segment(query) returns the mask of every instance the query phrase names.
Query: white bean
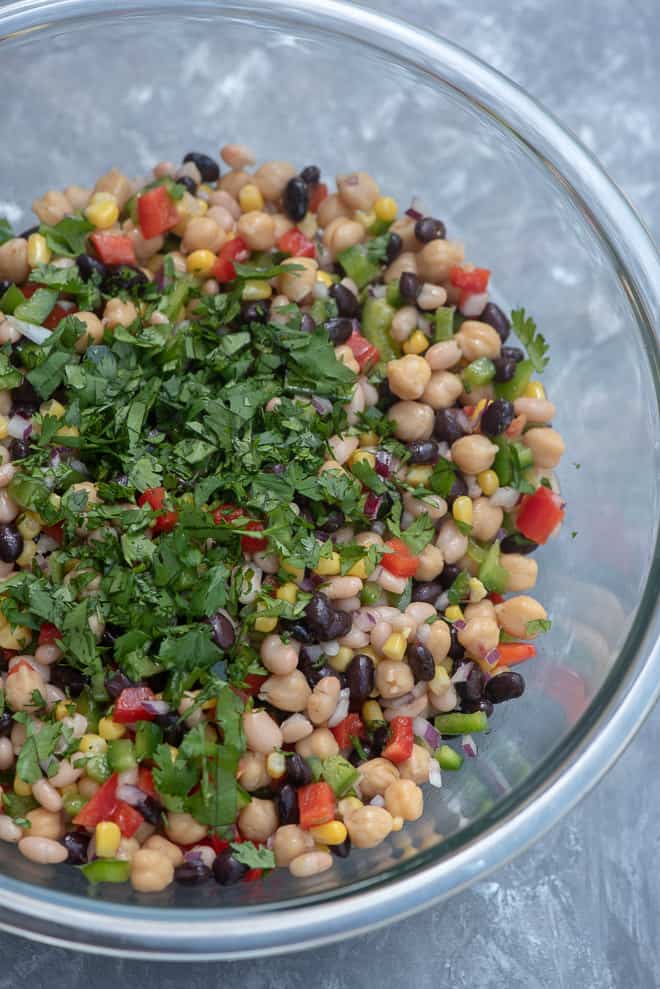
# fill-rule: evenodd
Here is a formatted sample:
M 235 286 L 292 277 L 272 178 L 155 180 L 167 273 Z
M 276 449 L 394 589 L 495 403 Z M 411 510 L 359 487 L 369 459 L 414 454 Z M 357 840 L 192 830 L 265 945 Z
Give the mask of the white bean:
M 40 779 L 32 785 L 32 793 L 36 800 L 48 811 L 55 813 L 61 809 L 63 804 L 61 795 L 57 791 L 51 783 L 44 779 Z
M 8 816 L 3 813 L 0 817 L 0 840 L 13 843 L 20 841 L 23 835 L 23 830 Z
M 68 852 L 66 848 L 58 842 L 51 839 L 39 837 L 32 837 L 28 836 L 21 839 L 18 843 L 19 850 L 23 856 L 36 863 L 45 864 L 54 864 L 64 862 L 68 857 Z
M 11 740 L 8 738 L 0 738 L 0 770 L 7 770 L 13 765 L 15 756 Z

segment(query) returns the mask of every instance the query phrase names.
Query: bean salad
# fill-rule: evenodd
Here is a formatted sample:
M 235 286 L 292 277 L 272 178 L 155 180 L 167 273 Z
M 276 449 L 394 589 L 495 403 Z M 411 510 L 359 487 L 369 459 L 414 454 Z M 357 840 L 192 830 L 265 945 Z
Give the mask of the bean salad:
M 436 786 L 475 752 L 497 704 L 519 697 L 526 687 L 518 665 L 536 657 L 535 639 L 551 626 L 545 609 L 530 593 L 538 578 L 534 551 L 559 529 L 565 512 L 554 471 L 565 448 L 539 375 L 548 363 L 547 344 L 523 308 L 508 315 L 489 297 L 490 271 L 471 264 L 442 221 L 414 205 L 403 212 L 367 171 L 342 173 L 332 192 L 319 168 L 269 160 L 258 167 L 249 147 L 227 144 L 217 159 L 196 151 L 135 181 L 114 167 L 91 187 L 50 190 L 32 204 L 39 224 L 17 235 L 0 219 L 0 836 L 33 862 L 78 866 L 92 884 L 129 881 L 138 893 L 159 892 L 173 883 L 230 885 L 264 878 L 276 867 L 303 879 L 333 868 L 334 860 L 377 845 L 423 815 L 423 784 Z

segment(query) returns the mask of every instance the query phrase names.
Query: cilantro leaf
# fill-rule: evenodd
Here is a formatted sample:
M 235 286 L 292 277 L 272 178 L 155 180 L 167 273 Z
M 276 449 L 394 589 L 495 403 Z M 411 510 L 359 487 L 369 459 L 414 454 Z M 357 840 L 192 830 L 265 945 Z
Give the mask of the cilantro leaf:
M 28 720 L 26 724 L 27 736 L 18 756 L 16 766 L 16 775 L 26 783 L 33 784 L 43 777 L 42 763 L 48 763 L 53 755 L 56 744 L 62 734 L 64 727 L 60 721 L 49 724 L 42 724 L 40 728 L 36 728 L 34 720 Z
M 401 537 L 408 547 L 413 555 L 418 555 L 432 541 L 435 534 L 435 525 L 426 512 L 424 512 L 415 519 L 406 529 L 401 531 Z
M 22 381 L 22 374 L 12 366 L 8 357 L 4 352 L 0 352 L 0 390 L 10 390 L 19 386 Z
M 470 589 L 469 584 L 470 574 L 466 571 L 461 571 L 451 585 L 448 591 L 448 600 L 451 605 L 457 605 L 466 600 L 469 596 Z
M 549 361 L 548 353 L 549 347 L 543 335 L 536 333 L 536 324 L 532 317 L 526 316 L 524 307 L 512 311 L 511 316 L 512 327 L 518 338 L 526 349 L 535 370 L 540 373 L 544 370 Z
M 252 841 L 246 841 L 242 842 L 232 842 L 231 845 L 233 856 L 238 862 L 247 866 L 251 869 L 274 869 L 276 864 L 274 853 L 269 849 L 264 846 L 256 847 Z
M 61 256 L 74 257 L 84 253 L 86 248 L 86 236 L 93 231 L 94 227 L 88 220 L 81 216 L 67 216 L 54 225 L 41 224 L 39 231 L 46 239 L 47 245 L 53 253 Z
M 526 622 L 526 632 L 527 636 L 532 637 L 538 634 L 547 632 L 550 630 L 552 623 L 550 619 L 539 619 Z
M 14 235 L 11 225 L 5 217 L 0 217 L 0 246 L 8 241 L 8 240 L 13 239 Z
M 209 625 L 200 624 L 198 625 L 181 625 L 168 630 L 159 650 L 158 657 L 160 663 L 167 669 L 189 670 L 199 667 L 213 666 L 222 656 L 221 652 L 211 640 L 211 629 Z
M 268 279 L 287 273 L 303 270 L 304 266 L 300 264 L 295 264 L 295 258 L 285 264 L 275 264 L 265 266 L 253 263 L 249 263 L 233 262 L 236 273 L 239 277 L 249 279 Z
M 186 796 L 198 780 L 199 774 L 195 767 L 188 762 L 180 751 L 174 758 L 168 745 L 162 744 L 157 747 L 154 756 L 153 776 L 155 785 L 160 793 L 180 797 Z
M 441 456 L 434 467 L 428 483 L 430 489 L 436 494 L 443 498 L 447 497 L 451 490 L 456 478 L 456 467 L 452 462 Z
M 15 308 L 13 314 L 16 318 L 28 323 L 37 325 L 41 325 L 53 309 L 57 300 L 58 293 L 44 288 L 38 288 L 31 297 L 20 304 Z
M 76 266 L 65 268 L 49 264 L 41 264 L 31 271 L 29 280 L 40 285 L 55 289 L 60 293 L 64 293 L 75 298 L 81 311 L 93 311 L 101 304 L 101 294 L 98 287 L 99 277 L 94 271 L 87 281 L 83 280 Z

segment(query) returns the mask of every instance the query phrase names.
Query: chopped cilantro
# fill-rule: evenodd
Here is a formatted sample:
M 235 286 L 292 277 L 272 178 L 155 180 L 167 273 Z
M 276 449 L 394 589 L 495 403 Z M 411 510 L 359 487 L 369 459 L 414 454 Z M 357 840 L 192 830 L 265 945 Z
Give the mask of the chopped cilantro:
M 550 360 L 547 354 L 549 348 L 545 339 L 540 333 L 536 333 L 536 324 L 532 317 L 526 316 L 524 307 L 511 312 L 512 328 L 525 348 L 535 370 L 540 373 L 544 370 Z
M 231 845 L 233 856 L 238 862 L 247 866 L 251 869 L 274 869 L 276 864 L 274 853 L 269 849 L 264 846 L 256 847 L 252 841 L 245 841 L 241 842 L 232 842 Z
M 0 217 L 0 246 L 8 241 L 8 240 L 13 239 L 14 235 L 11 225 L 5 217 Z
M 54 225 L 41 224 L 39 231 L 46 239 L 47 245 L 53 253 L 61 256 L 72 257 L 85 253 L 86 247 L 86 236 L 94 230 L 93 225 L 82 216 L 67 216 Z
M 469 584 L 470 574 L 466 571 L 461 571 L 451 585 L 448 591 L 448 600 L 451 605 L 457 605 L 466 600 L 469 596 L 470 589 Z
M 526 632 L 527 636 L 531 637 L 541 633 L 545 633 L 550 630 L 552 623 L 550 619 L 539 619 L 526 622 Z

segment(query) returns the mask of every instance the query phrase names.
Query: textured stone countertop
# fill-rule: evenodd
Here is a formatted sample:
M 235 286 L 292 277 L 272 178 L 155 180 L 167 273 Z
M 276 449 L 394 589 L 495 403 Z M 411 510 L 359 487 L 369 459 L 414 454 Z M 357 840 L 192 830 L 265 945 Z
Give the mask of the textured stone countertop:
M 230 963 L 164 964 L 94 958 L 0 934 L 0 989 L 78 989 L 90 985 L 103 989 L 120 985 L 148 989 L 202 989 L 218 983 L 229 989 L 343 989 L 373 986 L 464 989 L 592 989 L 650 989 L 660 986 L 660 885 L 657 868 L 660 838 L 660 712 L 656 711 L 609 775 L 564 821 L 515 862 L 442 905 L 373 934 L 311 952 L 270 959 Z M 439 0 L 372 0 L 374 9 L 397 14 L 460 43 L 521 84 L 585 142 L 623 189 L 655 235 L 660 238 L 660 61 L 657 54 L 660 25 L 660 0 L 463 0 L 459 5 Z

